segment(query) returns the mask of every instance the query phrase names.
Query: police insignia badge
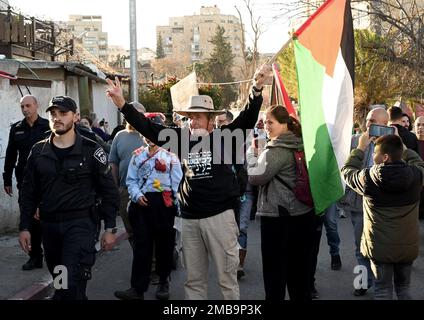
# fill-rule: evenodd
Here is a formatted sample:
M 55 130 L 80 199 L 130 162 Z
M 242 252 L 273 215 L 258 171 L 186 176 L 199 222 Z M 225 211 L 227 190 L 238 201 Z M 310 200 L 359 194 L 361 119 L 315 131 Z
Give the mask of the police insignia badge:
M 102 148 L 98 148 L 94 153 L 94 157 L 101 163 L 105 165 L 107 164 L 107 157 L 103 149 Z

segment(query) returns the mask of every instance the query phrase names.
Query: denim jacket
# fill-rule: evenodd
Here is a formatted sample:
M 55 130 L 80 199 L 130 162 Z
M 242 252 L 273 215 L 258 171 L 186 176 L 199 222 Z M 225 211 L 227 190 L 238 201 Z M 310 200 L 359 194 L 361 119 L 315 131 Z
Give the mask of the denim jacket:
M 180 162 L 175 155 L 161 148 L 159 148 L 155 154 L 149 155 L 148 148 L 143 147 L 135 150 L 129 164 L 126 182 L 131 200 L 136 203 L 140 197 L 149 192 L 153 192 L 172 191 L 175 200 L 177 198 L 177 194 L 181 179 L 182 179 L 182 171 Z

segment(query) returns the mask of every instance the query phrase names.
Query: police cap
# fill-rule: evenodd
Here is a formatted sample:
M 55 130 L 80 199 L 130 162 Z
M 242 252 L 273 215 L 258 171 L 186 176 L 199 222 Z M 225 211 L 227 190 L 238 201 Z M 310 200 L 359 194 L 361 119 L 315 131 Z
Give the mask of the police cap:
M 77 106 L 75 102 L 71 97 L 67 96 L 56 96 L 51 99 L 49 103 L 48 107 L 45 112 L 49 112 L 52 108 L 56 107 L 60 110 L 64 112 L 72 111 L 72 112 L 76 113 L 77 111 Z

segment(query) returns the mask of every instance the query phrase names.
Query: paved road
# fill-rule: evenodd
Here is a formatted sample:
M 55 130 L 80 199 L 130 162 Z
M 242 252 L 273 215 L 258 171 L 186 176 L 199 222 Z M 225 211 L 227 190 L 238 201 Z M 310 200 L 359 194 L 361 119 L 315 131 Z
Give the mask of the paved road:
M 340 271 L 331 271 L 330 266 L 330 260 L 325 233 L 322 237 L 317 272 L 317 287 L 321 300 L 355 300 L 362 299 L 367 300 L 372 298 L 371 293 L 359 298 L 352 295 L 354 274 L 353 269 L 357 262 L 354 258 L 353 235 L 350 218 L 345 219 L 339 219 L 339 231 L 341 239 L 341 255 L 343 266 Z M 30 295 L 35 284 L 45 284 L 50 278 L 46 268 L 30 271 L 21 271 L 21 265 L 27 260 L 27 256 L 23 253 L 19 247 L 16 236 L 0 237 L 0 300 L 10 298 L 27 299 Z M 88 298 L 94 300 L 114 300 L 113 291 L 129 288 L 132 254 L 128 242 L 124 240 L 113 251 L 99 253 L 93 271 L 93 277 L 88 286 Z M 240 287 L 241 299 L 250 300 L 260 300 L 264 298 L 260 249 L 259 221 L 252 221 L 249 231 L 248 252 L 246 260 L 246 277 L 240 281 Z M 412 293 L 414 298 L 424 300 L 424 223 L 421 223 L 421 244 L 420 255 L 414 264 L 412 276 Z M 184 299 L 184 292 L 183 285 L 185 278 L 185 272 L 181 266 L 171 274 L 171 300 L 179 300 Z M 209 287 L 209 299 L 220 300 L 221 295 L 218 287 L 213 265 L 208 272 L 210 276 Z M 151 287 L 144 298 L 148 299 L 155 299 L 155 288 Z M 122 229 L 122 222 L 118 220 L 118 224 Z
M 354 257 L 353 235 L 350 217 L 343 219 L 339 219 L 339 231 L 341 239 L 341 255 L 343 266 L 341 270 L 337 271 L 330 270 L 330 258 L 325 233 L 322 235 L 317 272 L 317 287 L 321 300 L 350 300 L 359 299 L 368 300 L 372 298 L 371 293 L 359 298 L 353 296 L 353 280 L 356 275 L 352 272 L 357 262 Z M 115 299 L 113 294 L 114 290 L 126 289 L 129 285 L 132 255 L 128 241 L 123 241 L 114 251 L 103 253 L 98 259 L 93 272 L 93 279 L 88 286 L 88 295 L 90 299 Z M 240 281 L 240 289 L 241 299 L 252 300 L 260 300 L 264 298 L 260 249 L 260 242 L 259 221 L 252 221 L 249 231 L 248 252 L 246 260 L 246 277 Z M 414 264 L 412 278 L 412 294 L 415 299 L 424 299 L 424 223 L 421 223 L 421 246 L 420 255 Z M 185 272 L 180 265 L 177 270 L 172 273 L 170 286 L 171 300 L 179 300 L 184 299 L 184 292 L 183 285 L 185 278 Z M 209 285 L 209 299 L 220 300 L 222 297 L 217 282 L 213 265 L 209 271 L 210 278 Z M 144 299 L 154 299 L 155 287 L 150 287 Z

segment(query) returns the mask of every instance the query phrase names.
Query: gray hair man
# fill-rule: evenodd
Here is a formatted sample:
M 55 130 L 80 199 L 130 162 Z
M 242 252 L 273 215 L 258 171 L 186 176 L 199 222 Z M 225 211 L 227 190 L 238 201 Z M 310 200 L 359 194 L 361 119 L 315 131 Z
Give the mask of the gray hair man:
M 222 154 L 224 149 L 215 147 L 221 145 L 217 140 L 214 144 L 214 129 L 215 115 L 224 113 L 214 109 L 213 102 L 209 96 L 192 96 L 186 109 L 176 112 L 188 118 L 190 139 L 183 139 L 183 129 L 166 127 L 150 121 L 125 102 L 119 80 L 114 82 L 108 80 L 110 86 L 107 91 L 108 95 L 125 116 L 126 120 L 130 123 L 144 136 L 158 145 L 164 145 L 166 141 L 159 141 L 159 135 L 162 129 L 167 129 L 177 134 L 181 149 L 189 152 L 180 151 L 180 158 L 183 165 L 184 176 L 180 187 L 179 198 L 181 206 L 182 225 L 183 258 L 187 271 L 187 279 L 185 283 L 185 295 L 186 299 L 202 300 L 207 298 L 209 256 L 215 264 L 217 272 L 217 277 L 224 299 L 235 300 L 240 298 L 237 276 L 237 269 L 239 261 L 238 252 L 238 227 L 235 219 L 234 208 L 235 202 L 239 195 L 239 186 L 230 165 L 213 161 L 215 153 Z M 239 129 L 245 130 L 252 129 L 255 125 L 263 99 L 261 94 L 265 80 L 272 75 L 270 66 L 262 66 L 255 72 L 252 92 L 246 106 L 237 118 L 230 124 L 222 127 L 233 131 Z M 209 142 L 209 148 L 199 148 L 199 140 Z M 236 152 L 236 148 L 228 151 Z
M 351 189 L 347 187 L 345 197 L 340 201 L 340 206 L 350 215 L 354 230 L 355 246 L 355 254 L 358 264 L 367 267 L 368 283 L 367 288 L 354 288 L 354 296 L 364 296 L 373 283 L 373 279 L 371 267 L 369 259 L 363 256 L 360 250 L 360 244 L 363 231 L 363 201 L 361 196 Z M 389 114 L 384 108 L 378 107 L 368 112 L 365 125 L 367 130 L 367 132 L 372 124 L 387 126 L 389 119 Z M 374 142 L 371 142 L 364 151 L 364 157 L 363 168 L 368 168 L 374 165 L 373 155 L 374 151 Z M 351 149 L 353 150 L 358 146 L 360 134 L 352 136 Z

